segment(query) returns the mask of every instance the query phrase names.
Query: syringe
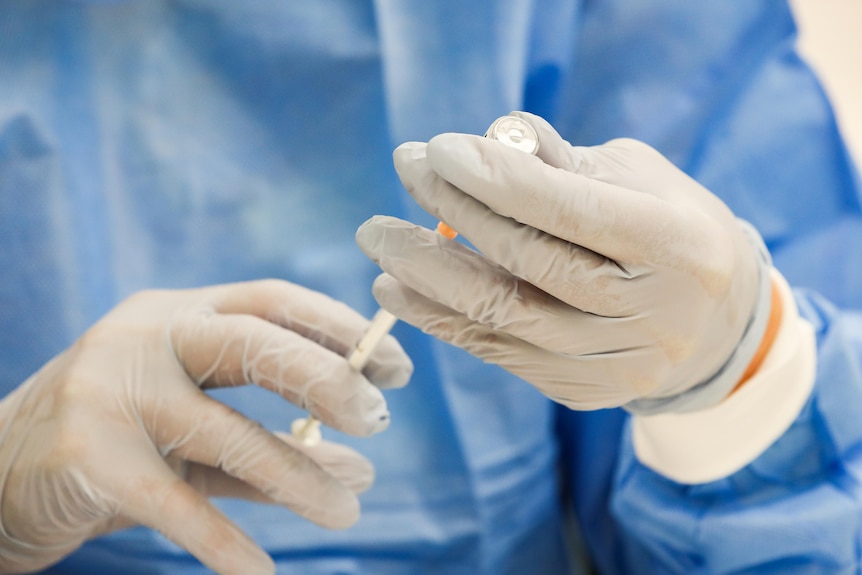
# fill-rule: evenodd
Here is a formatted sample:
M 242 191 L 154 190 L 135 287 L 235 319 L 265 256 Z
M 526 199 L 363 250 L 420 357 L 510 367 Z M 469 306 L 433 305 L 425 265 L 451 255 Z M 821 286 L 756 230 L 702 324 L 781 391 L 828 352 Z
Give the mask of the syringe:
M 499 118 L 492 123 L 485 135 L 506 145 L 533 155 L 537 153 L 539 144 L 538 137 L 533 127 L 520 117 L 508 115 Z M 346 358 L 350 367 L 358 372 L 362 370 L 378 344 L 392 328 L 398 319 L 386 310 L 380 308 L 371 320 L 368 328 Z M 307 445 L 317 444 L 321 440 L 320 422 L 312 416 L 295 420 L 291 426 L 291 434 Z M 436 227 L 437 232 L 448 238 L 453 239 L 459 234 L 441 220 Z
M 381 307 L 371 320 L 367 329 L 347 357 L 347 361 L 350 367 L 357 372 L 361 372 L 376 347 L 392 328 L 397 320 L 395 316 Z M 307 445 L 315 445 L 321 440 L 320 421 L 310 415 L 308 418 L 300 418 L 294 421 L 291 426 L 292 435 Z

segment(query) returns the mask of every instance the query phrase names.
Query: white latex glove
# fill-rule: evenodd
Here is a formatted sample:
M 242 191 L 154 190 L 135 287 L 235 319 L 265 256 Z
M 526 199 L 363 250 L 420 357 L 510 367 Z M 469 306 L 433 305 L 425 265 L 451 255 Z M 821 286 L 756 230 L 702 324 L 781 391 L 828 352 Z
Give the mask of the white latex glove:
M 770 308 L 766 252 L 759 253 L 759 237 L 736 218 L 720 200 L 644 143 L 622 138 L 597 147 L 571 147 L 540 117 L 520 113 L 537 131 L 541 146 L 534 157 L 487 138 L 462 134 L 442 134 L 425 143 L 405 143 L 394 152 L 395 166 L 405 187 L 424 209 L 460 232 L 479 252 L 419 226 L 389 217 L 373 217 L 356 232 L 360 248 L 386 272 L 375 281 L 374 292 L 380 304 L 399 318 L 529 381 L 551 398 L 576 410 L 623 406 L 642 412 L 695 409 L 720 401 L 736 384 L 760 342 Z
M 325 442 L 309 449 L 285 434 L 276 435 L 204 393 L 202 389 L 257 384 L 308 410 L 326 424 L 351 434 L 366 436 L 386 429 L 390 416 L 379 388 L 404 386 L 413 366 L 392 336 L 382 342 L 362 375 L 350 369 L 344 357 L 369 323 L 346 306 L 323 295 L 285 282 L 271 280 L 181 291 L 144 291 L 121 303 L 68 349 L 50 362 L 0 403 L 0 573 L 33 571 L 55 562 L 95 535 L 136 523 L 157 529 L 219 574 L 273 574 L 275 566 L 267 555 L 207 500 L 206 496 L 229 496 L 280 504 L 327 528 L 347 528 L 359 518 L 359 504 L 355 495 L 373 482 L 373 466 L 349 448 Z

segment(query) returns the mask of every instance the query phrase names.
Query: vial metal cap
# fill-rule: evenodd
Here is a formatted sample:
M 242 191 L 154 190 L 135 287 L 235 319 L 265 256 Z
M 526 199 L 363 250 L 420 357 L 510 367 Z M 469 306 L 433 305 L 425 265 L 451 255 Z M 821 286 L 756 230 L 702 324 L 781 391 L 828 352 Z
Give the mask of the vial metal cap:
M 502 116 L 493 122 L 486 132 L 485 136 L 501 142 L 509 146 L 534 155 L 538 150 L 539 145 L 538 136 L 536 132 L 531 125 L 524 120 L 516 116 Z

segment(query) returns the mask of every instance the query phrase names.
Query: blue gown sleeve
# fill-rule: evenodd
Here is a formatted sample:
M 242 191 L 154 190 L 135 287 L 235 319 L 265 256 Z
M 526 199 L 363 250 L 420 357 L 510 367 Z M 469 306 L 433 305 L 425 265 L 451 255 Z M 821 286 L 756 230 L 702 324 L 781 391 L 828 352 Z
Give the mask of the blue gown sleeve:
M 570 142 L 589 145 L 623 135 L 650 143 L 724 200 L 738 216 L 753 223 L 765 238 L 776 267 L 795 288 L 800 315 L 815 326 L 817 341 L 817 374 L 815 388 L 793 426 L 753 462 L 723 480 L 694 486 L 676 483 L 643 466 L 633 454 L 629 417 L 615 409 L 585 414 L 560 410 L 558 419 L 564 492 L 594 567 L 603 575 L 679 573 L 857 573 L 862 539 L 862 495 L 857 478 L 862 468 L 860 409 L 862 389 L 862 316 L 853 310 L 862 307 L 860 251 L 847 248 L 862 243 L 862 213 L 859 174 L 847 153 L 827 99 L 814 74 L 796 52 L 796 27 L 786 2 L 758 1 L 732 7 L 720 2 L 693 4 L 670 0 L 631 3 L 623 11 L 613 2 L 584 3 L 575 60 L 563 79 L 556 103 L 545 113 Z
M 800 315 L 814 325 L 817 339 L 817 376 L 814 391 L 793 426 L 752 463 L 727 478 L 700 485 L 685 485 L 669 480 L 639 463 L 625 429 L 611 497 L 612 515 L 624 534 L 638 550 L 636 572 L 660 573 L 761 574 L 842 573 L 857 572 L 860 564 L 860 532 L 862 528 L 862 489 L 859 484 L 862 467 L 862 426 L 858 425 L 862 394 L 862 313 L 840 311 L 814 292 L 796 292 Z

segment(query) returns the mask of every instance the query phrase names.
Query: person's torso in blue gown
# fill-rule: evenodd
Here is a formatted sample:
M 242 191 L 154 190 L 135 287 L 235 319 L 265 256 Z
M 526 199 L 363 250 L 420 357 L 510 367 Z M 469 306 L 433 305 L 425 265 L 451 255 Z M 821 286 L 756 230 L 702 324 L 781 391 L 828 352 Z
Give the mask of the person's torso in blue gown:
M 859 238 L 857 205 L 830 113 L 809 73 L 792 55 L 793 28 L 785 6 L 767 1 L 729 7 L 717 1 L 695 7 L 683 1 L 597 2 L 379 2 L 344 0 L 225 2 L 4 2 L 0 7 L 0 388 L 7 393 L 124 297 L 146 287 L 185 287 L 266 277 L 283 278 L 332 295 L 370 316 L 376 307 L 369 290 L 377 270 L 354 245 L 353 232 L 368 216 L 381 213 L 433 224 L 404 193 L 391 166 L 391 150 L 399 143 L 448 131 L 480 133 L 498 116 L 519 108 L 546 115 L 572 143 L 595 144 L 620 135 L 649 141 L 725 198 L 736 212 L 756 224 L 776 249 L 810 233 L 830 245 L 836 232 Z M 622 537 L 607 507 L 623 415 L 615 410 L 584 414 L 560 410 L 527 384 L 402 325 L 395 332 L 415 362 L 416 374 L 407 389 L 387 392 L 394 423 L 381 436 L 357 441 L 326 429 L 327 438 L 349 443 L 372 460 L 377 468 L 376 486 L 362 497 L 362 520 L 344 532 L 327 532 L 281 508 L 223 500 L 225 512 L 273 556 L 281 574 L 563 574 L 571 571 L 562 500 L 574 500 L 582 537 L 594 563 L 611 572 L 635 572 L 637 547 Z M 204 573 L 196 561 L 155 533 L 137 528 L 92 541 L 50 573 Z M 272 429 L 285 429 L 299 411 L 259 389 L 245 388 L 215 395 Z M 850 292 L 827 273 L 811 278 L 805 280 L 833 287 L 836 298 Z M 825 193 L 813 194 L 814 172 Z

